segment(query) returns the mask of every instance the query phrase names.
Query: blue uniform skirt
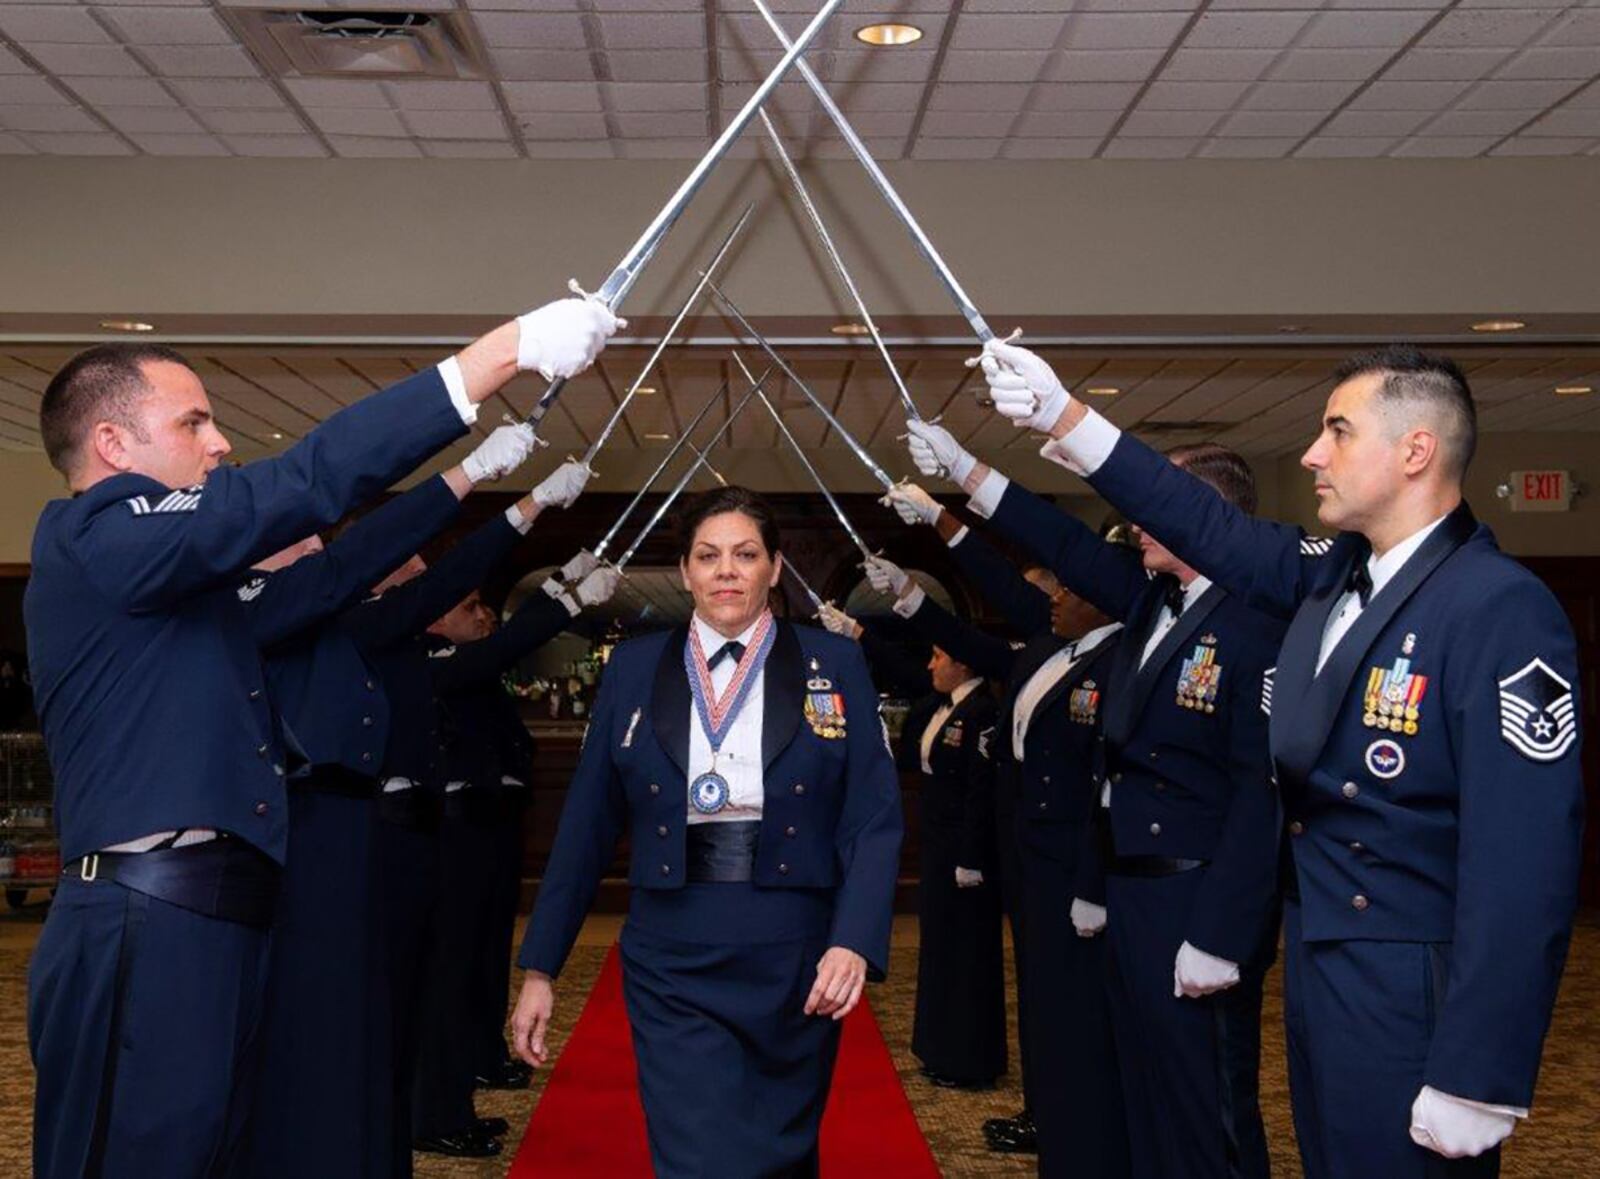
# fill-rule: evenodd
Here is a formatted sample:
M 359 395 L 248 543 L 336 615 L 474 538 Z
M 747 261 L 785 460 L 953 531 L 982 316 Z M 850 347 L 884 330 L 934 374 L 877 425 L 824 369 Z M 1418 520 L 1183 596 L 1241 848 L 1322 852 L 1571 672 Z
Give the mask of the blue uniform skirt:
M 624 987 L 655 1174 L 665 1179 L 815 1176 L 818 1133 L 837 1053 L 841 1024 L 826 1016 L 805 1016 L 803 1008 L 827 945 L 834 901 L 830 890 L 762 889 L 747 883 L 692 883 L 673 891 L 635 889 L 620 944 Z

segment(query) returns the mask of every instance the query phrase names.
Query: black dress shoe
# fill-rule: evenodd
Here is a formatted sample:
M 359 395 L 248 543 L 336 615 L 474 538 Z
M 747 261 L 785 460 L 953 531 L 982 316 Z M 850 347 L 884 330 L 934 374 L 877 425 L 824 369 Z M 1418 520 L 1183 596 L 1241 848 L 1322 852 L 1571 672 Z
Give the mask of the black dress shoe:
M 988 1147 L 992 1152 L 1003 1153 L 1038 1154 L 1037 1132 L 1030 1118 L 1026 1122 L 1012 1121 L 1008 1127 L 998 1127 L 992 1132 L 986 1131 L 986 1139 Z
M 1030 1111 L 1025 1107 L 1009 1118 L 992 1118 L 985 1120 L 982 1126 L 983 1131 L 986 1136 L 991 1136 L 997 1133 L 1014 1133 L 1019 1127 L 1026 1126 L 1031 1128 L 1033 1124 Z
M 413 1149 L 420 1152 L 467 1158 L 484 1158 L 496 1156 L 502 1152 L 502 1144 L 494 1138 L 479 1131 L 477 1126 L 455 1133 L 414 1139 Z
M 525 1063 L 515 1060 L 506 1060 L 486 1072 L 475 1077 L 475 1082 L 478 1088 L 501 1090 L 520 1090 L 528 1087 L 532 1074 L 532 1068 Z
M 927 1080 L 936 1087 L 967 1091 L 987 1091 L 995 1088 L 995 1083 L 991 1081 L 972 1081 L 946 1076 L 924 1068 L 923 1073 Z
M 481 1117 L 476 1118 L 476 1129 L 482 1134 L 492 1138 L 497 1138 L 506 1135 L 509 1130 L 509 1122 L 504 1118 L 495 1116 Z

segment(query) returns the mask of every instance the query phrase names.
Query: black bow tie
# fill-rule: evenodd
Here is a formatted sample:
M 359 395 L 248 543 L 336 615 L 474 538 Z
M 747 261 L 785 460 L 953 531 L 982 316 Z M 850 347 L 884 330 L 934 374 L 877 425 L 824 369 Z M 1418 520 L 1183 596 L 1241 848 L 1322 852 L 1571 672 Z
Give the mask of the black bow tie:
M 1346 591 L 1356 593 L 1363 609 L 1367 606 L 1373 590 L 1373 585 L 1366 561 L 1361 560 L 1351 570 L 1347 580 Z
M 1163 600 L 1165 606 L 1171 612 L 1175 619 L 1180 618 L 1184 610 L 1187 595 L 1186 590 L 1175 578 L 1169 578 L 1165 586 Z
M 713 670 L 726 658 L 732 658 L 736 665 L 741 660 L 745 650 L 745 645 L 739 641 L 733 640 L 725 643 L 714 653 L 708 662 L 708 668 Z

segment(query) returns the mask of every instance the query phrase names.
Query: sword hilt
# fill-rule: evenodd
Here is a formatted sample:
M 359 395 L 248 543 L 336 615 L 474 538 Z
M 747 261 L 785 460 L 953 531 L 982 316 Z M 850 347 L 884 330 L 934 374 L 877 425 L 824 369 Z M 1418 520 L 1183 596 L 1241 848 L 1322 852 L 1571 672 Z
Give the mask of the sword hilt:
M 527 418 L 520 421 L 509 412 L 503 414 L 502 419 L 506 424 L 515 425 L 528 425 L 535 430 L 533 437 L 534 442 L 541 448 L 549 447 L 548 441 L 537 433 L 538 424 L 543 415 L 542 407 L 536 407 L 535 411 Z

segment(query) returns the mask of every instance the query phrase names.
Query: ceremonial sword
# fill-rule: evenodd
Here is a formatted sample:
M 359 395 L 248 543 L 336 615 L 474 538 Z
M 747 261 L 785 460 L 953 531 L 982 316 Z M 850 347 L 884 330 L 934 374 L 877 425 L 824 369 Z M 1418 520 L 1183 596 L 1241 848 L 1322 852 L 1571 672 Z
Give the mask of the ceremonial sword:
M 864 560 L 871 560 L 874 555 L 855 529 L 832 493 L 825 485 L 799 443 L 763 391 L 759 398 L 768 410 L 780 431 L 791 446 L 852 542 L 862 554 Z M 748 382 L 754 380 L 739 354 L 733 353 L 734 359 Z
M 824 0 L 823 5 L 795 41 L 787 44 L 783 56 L 717 138 L 593 296 L 615 312 L 662 240 L 682 214 L 713 168 L 740 134 L 787 71 L 796 62 L 830 16 L 844 0 Z M 526 420 L 529 425 L 537 428 L 566 383 L 562 377 L 549 384 Z
M 803 393 L 813 406 L 839 435 L 876 480 L 888 491 L 896 486 L 895 482 L 827 408 L 773 348 L 712 280 L 708 285 L 714 296 L 734 319 L 742 331 L 764 350 L 777 368 Z
M 697 452 L 699 456 L 682 475 L 677 483 L 641 530 L 629 547 L 613 565 L 619 571 L 623 569 L 649 534 L 686 487 L 702 464 L 706 463 L 706 456 L 728 431 L 753 396 L 758 394 L 773 371 L 769 367 L 743 396 L 703 449 Z
M 792 574 L 815 608 L 820 611 L 824 603 L 818 594 L 814 591 L 790 560 L 785 559 L 783 564 L 785 569 Z
M 922 419 L 888 351 L 879 331 L 822 218 L 771 120 L 763 108 L 760 117 L 776 153 L 833 266 L 849 293 L 886 367 L 905 409 L 907 417 L 912 420 Z
M 608 422 L 586 451 L 581 461 L 585 467 L 591 467 L 592 461 L 618 425 L 627 407 L 704 291 L 707 281 L 703 276 L 668 328 L 617 406 Z M 714 273 L 743 229 L 756 207 L 754 202 L 748 204 L 701 275 Z

